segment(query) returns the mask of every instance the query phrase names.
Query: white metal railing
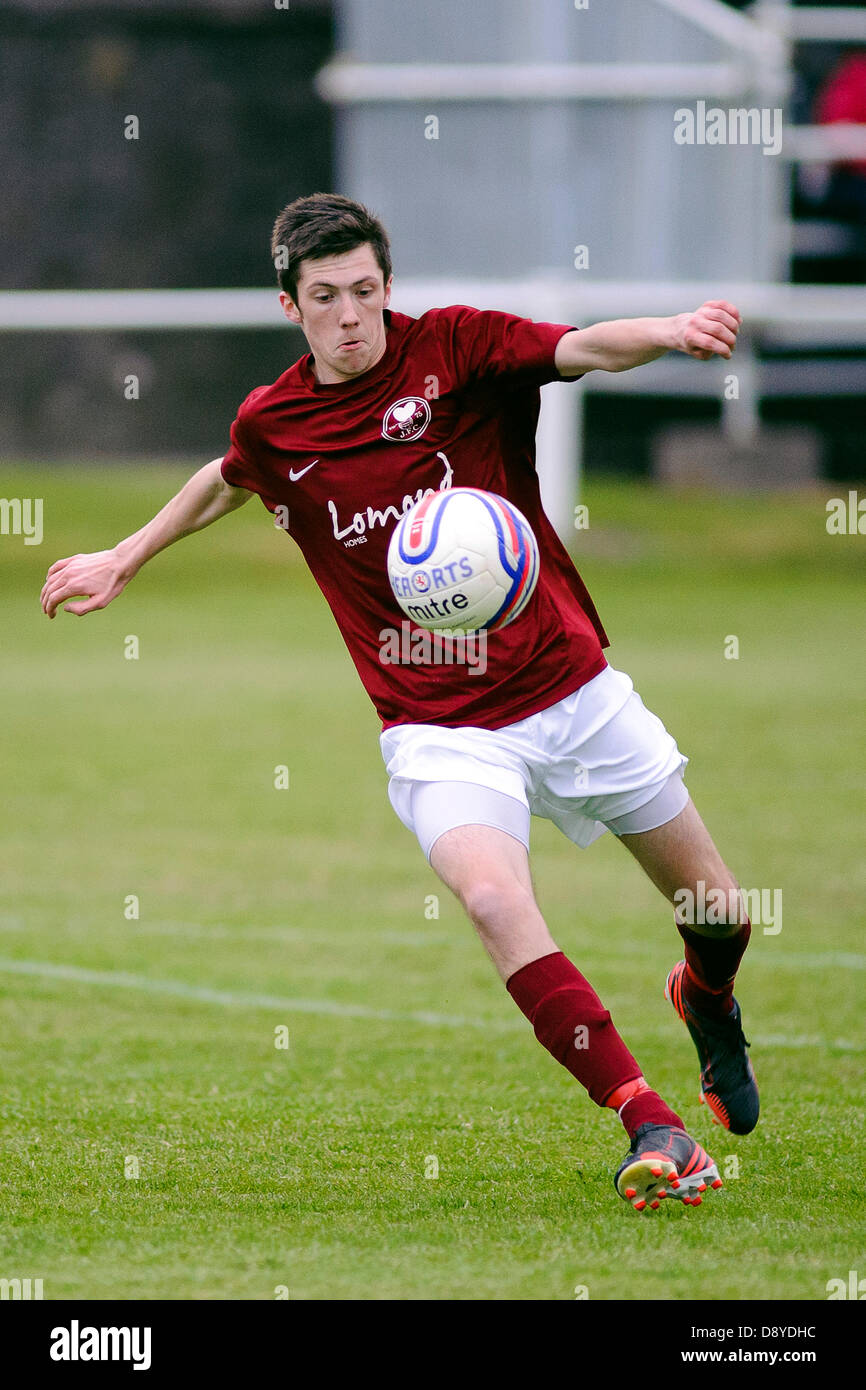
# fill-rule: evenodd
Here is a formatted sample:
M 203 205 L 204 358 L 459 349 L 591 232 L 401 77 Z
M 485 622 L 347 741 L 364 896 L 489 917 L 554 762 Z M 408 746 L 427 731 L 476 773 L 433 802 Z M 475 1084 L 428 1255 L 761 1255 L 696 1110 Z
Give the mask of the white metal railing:
M 435 305 L 465 303 L 481 308 L 500 308 L 538 319 L 585 324 L 599 319 L 675 313 L 696 307 L 707 298 L 725 297 L 736 303 L 755 330 L 800 344 L 866 346 L 866 288 L 701 281 L 582 281 L 576 276 L 530 275 L 519 279 L 413 278 L 395 281 L 393 307 L 416 317 Z M 0 332 L 110 331 L 278 328 L 286 323 L 274 289 L 244 289 L 0 291 Z
M 807 125 L 791 126 L 784 130 L 781 155 L 790 161 L 799 163 L 818 162 L 833 162 L 843 160 L 857 160 L 866 161 L 866 124 L 844 123 L 840 122 L 823 125 Z
M 673 314 L 698 307 L 706 298 L 727 298 L 738 306 L 744 317 L 744 342 L 731 363 L 695 363 L 673 354 L 631 374 L 593 373 L 575 387 L 545 386 L 538 438 L 538 468 L 546 510 L 563 538 L 572 534 L 573 509 L 579 486 L 584 395 L 588 391 L 640 392 L 653 386 L 660 394 L 702 395 L 723 400 L 722 424 L 732 441 L 746 442 L 756 431 L 761 390 L 760 365 L 753 350 L 756 344 L 810 347 L 866 347 L 866 288 L 747 283 L 611 281 L 577 282 L 574 277 L 533 276 L 516 281 L 413 279 L 396 282 L 393 308 L 416 317 L 433 306 L 456 303 L 507 310 L 540 320 L 586 325 L 607 318 Z M 0 332 L 142 331 L 155 330 L 276 329 L 287 325 L 274 289 L 0 292 Z M 724 374 L 737 374 L 740 396 L 731 402 L 723 398 Z
M 622 99 L 632 101 L 672 97 L 685 99 L 737 97 L 748 88 L 748 66 L 731 62 L 655 63 L 375 63 L 358 63 L 339 58 L 321 68 L 314 82 L 320 97 L 333 104 L 430 101 L 489 102 Z
M 279 327 L 285 320 L 275 289 L 237 289 L 13 291 L 0 291 L 0 331 L 118 331 L 150 329 L 245 328 Z

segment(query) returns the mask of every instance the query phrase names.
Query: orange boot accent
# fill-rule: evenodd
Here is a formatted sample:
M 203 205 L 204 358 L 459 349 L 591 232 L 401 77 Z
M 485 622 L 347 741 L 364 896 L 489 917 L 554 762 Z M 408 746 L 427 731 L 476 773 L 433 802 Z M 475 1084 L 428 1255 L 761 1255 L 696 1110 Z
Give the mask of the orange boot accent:
M 618 1110 L 624 1105 L 626 1101 L 641 1093 L 646 1092 L 652 1089 L 642 1076 L 619 1086 L 609 1097 L 605 1103 L 605 1107 Z

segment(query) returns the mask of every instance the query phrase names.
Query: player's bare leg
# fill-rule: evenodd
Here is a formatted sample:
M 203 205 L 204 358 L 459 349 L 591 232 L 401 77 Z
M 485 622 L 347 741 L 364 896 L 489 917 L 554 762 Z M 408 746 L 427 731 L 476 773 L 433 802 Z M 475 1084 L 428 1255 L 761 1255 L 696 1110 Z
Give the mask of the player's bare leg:
M 748 1133 L 756 1126 L 759 1112 L 758 1093 L 742 1029 L 739 1006 L 733 995 L 734 978 L 750 937 L 750 926 L 735 878 L 725 864 L 691 800 L 677 817 L 654 830 L 621 836 L 624 844 L 671 903 L 682 904 L 682 892 L 687 889 L 692 903 L 712 903 L 712 910 L 693 915 L 688 921 L 676 913 L 677 928 L 685 944 L 685 958 L 669 974 L 665 992 L 691 1033 L 701 1064 L 701 1099 L 709 1105 L 715 1120 L 736 1133 Z
M 458 898 L 474 925 L 485 948 L 504 982 L 524 966 L 559 949 L 552 937 L 535 900 L 527 851 L 519 841 L 501 830 L 481 825 L 467 825 L 448 831 L 439 837 L 431 852 L 431 866 Z
M 704 882 L 707 891 L 721 888 L 729 897 L 731 908 L 718 924 L 695 923 L 695 930 L 702 934 L 724 936 L 734 934 L 741 924 L 738 883 L 725 864 L 693 802 L 689 800 L 682 812 L 667 823 L 649 831 L 621 836 L 621 840 L 662 893 L 673 904 L 675 894 L 685 887 L 696 894 L 698 882 Z
M 513 999 L 532 1023 L 538 1040 L 586 1089 L 596 1104 L 616 1110 L 631 1140 L 631 1148 L 616 1177 L 617 1191 L 638 1210 L 658 1206 L 662 1197 L 671 1196 L 696 1205 L 709 1185 L 721 1186 L 717 1170 L 704 1149 L 686 1134 L 682 1121 L 649 1086 L 591 985 L 559 950 L 534 899 L 527 851 L 519 840 L 493 827 L 470 825 L 448 830 L 435 841 L 431 853 L 431 866 L 462 903 Z

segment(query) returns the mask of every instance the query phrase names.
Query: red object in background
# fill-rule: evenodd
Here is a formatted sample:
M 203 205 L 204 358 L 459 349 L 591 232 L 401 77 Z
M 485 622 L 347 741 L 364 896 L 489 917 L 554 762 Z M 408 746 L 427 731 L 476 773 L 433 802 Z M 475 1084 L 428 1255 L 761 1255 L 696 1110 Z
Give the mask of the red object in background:
M 866 124 L 866 52 L 859 52 L 847 58 L 833 70 L 820 89 L 816 99 L 815 112 L 819 124 L 847 123 Z M 844 167 L 866 178 L 866 160 L 844 162 Z

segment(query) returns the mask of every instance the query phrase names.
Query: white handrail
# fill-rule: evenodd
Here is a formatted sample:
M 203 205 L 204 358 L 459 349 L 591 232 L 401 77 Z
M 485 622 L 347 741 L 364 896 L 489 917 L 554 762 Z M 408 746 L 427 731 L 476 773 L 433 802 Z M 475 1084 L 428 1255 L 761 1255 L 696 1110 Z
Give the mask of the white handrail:
M 325 65 L 314 79 L 319 96 L 333 104 L 433 101 L 502 101 L 599 100 L 611 98 L 633 101 L 670 97 L 689 98 L 734 97 L 748 90 L 753 78 L 748 65 L 733 62 L 697 63 L 451 63 L 358 63 L 339 58 Z
M 609 318 L 670 314 L 697 307 L 707 298 L 726 298 L 736 303 L 751 326 L 793 330 L 799 339 L 807 339 L 811 327 L 825 336 L 836 330 L 848 341 L 866 342 L 866 288 L 745 282 L 580 280 L 579 276 L 532 275 L 518 279 L 482 280 L 475 278 L 396 278 L 392 308 L 416 316 L 435 306 L 459 303 L 506 310 L 534 318 L 583 325 Z M 287 326 L 274 288 L 230 289 L 0 291 L 0 331 L 56 332 L 221 329 L 277 329 Z
M 866 124 L 839 123 L 785 127 L 781 152 L 783 157 L 796 162 L 833 162 L 843 160 L 855 160 L 866 161 Z
M 279 303 L 277 286 L 272 289 L 236 289 L 11 291 L 0 292 L 0 331 L 113 331 L 158 329 L 277 328 L 286 322 Z

